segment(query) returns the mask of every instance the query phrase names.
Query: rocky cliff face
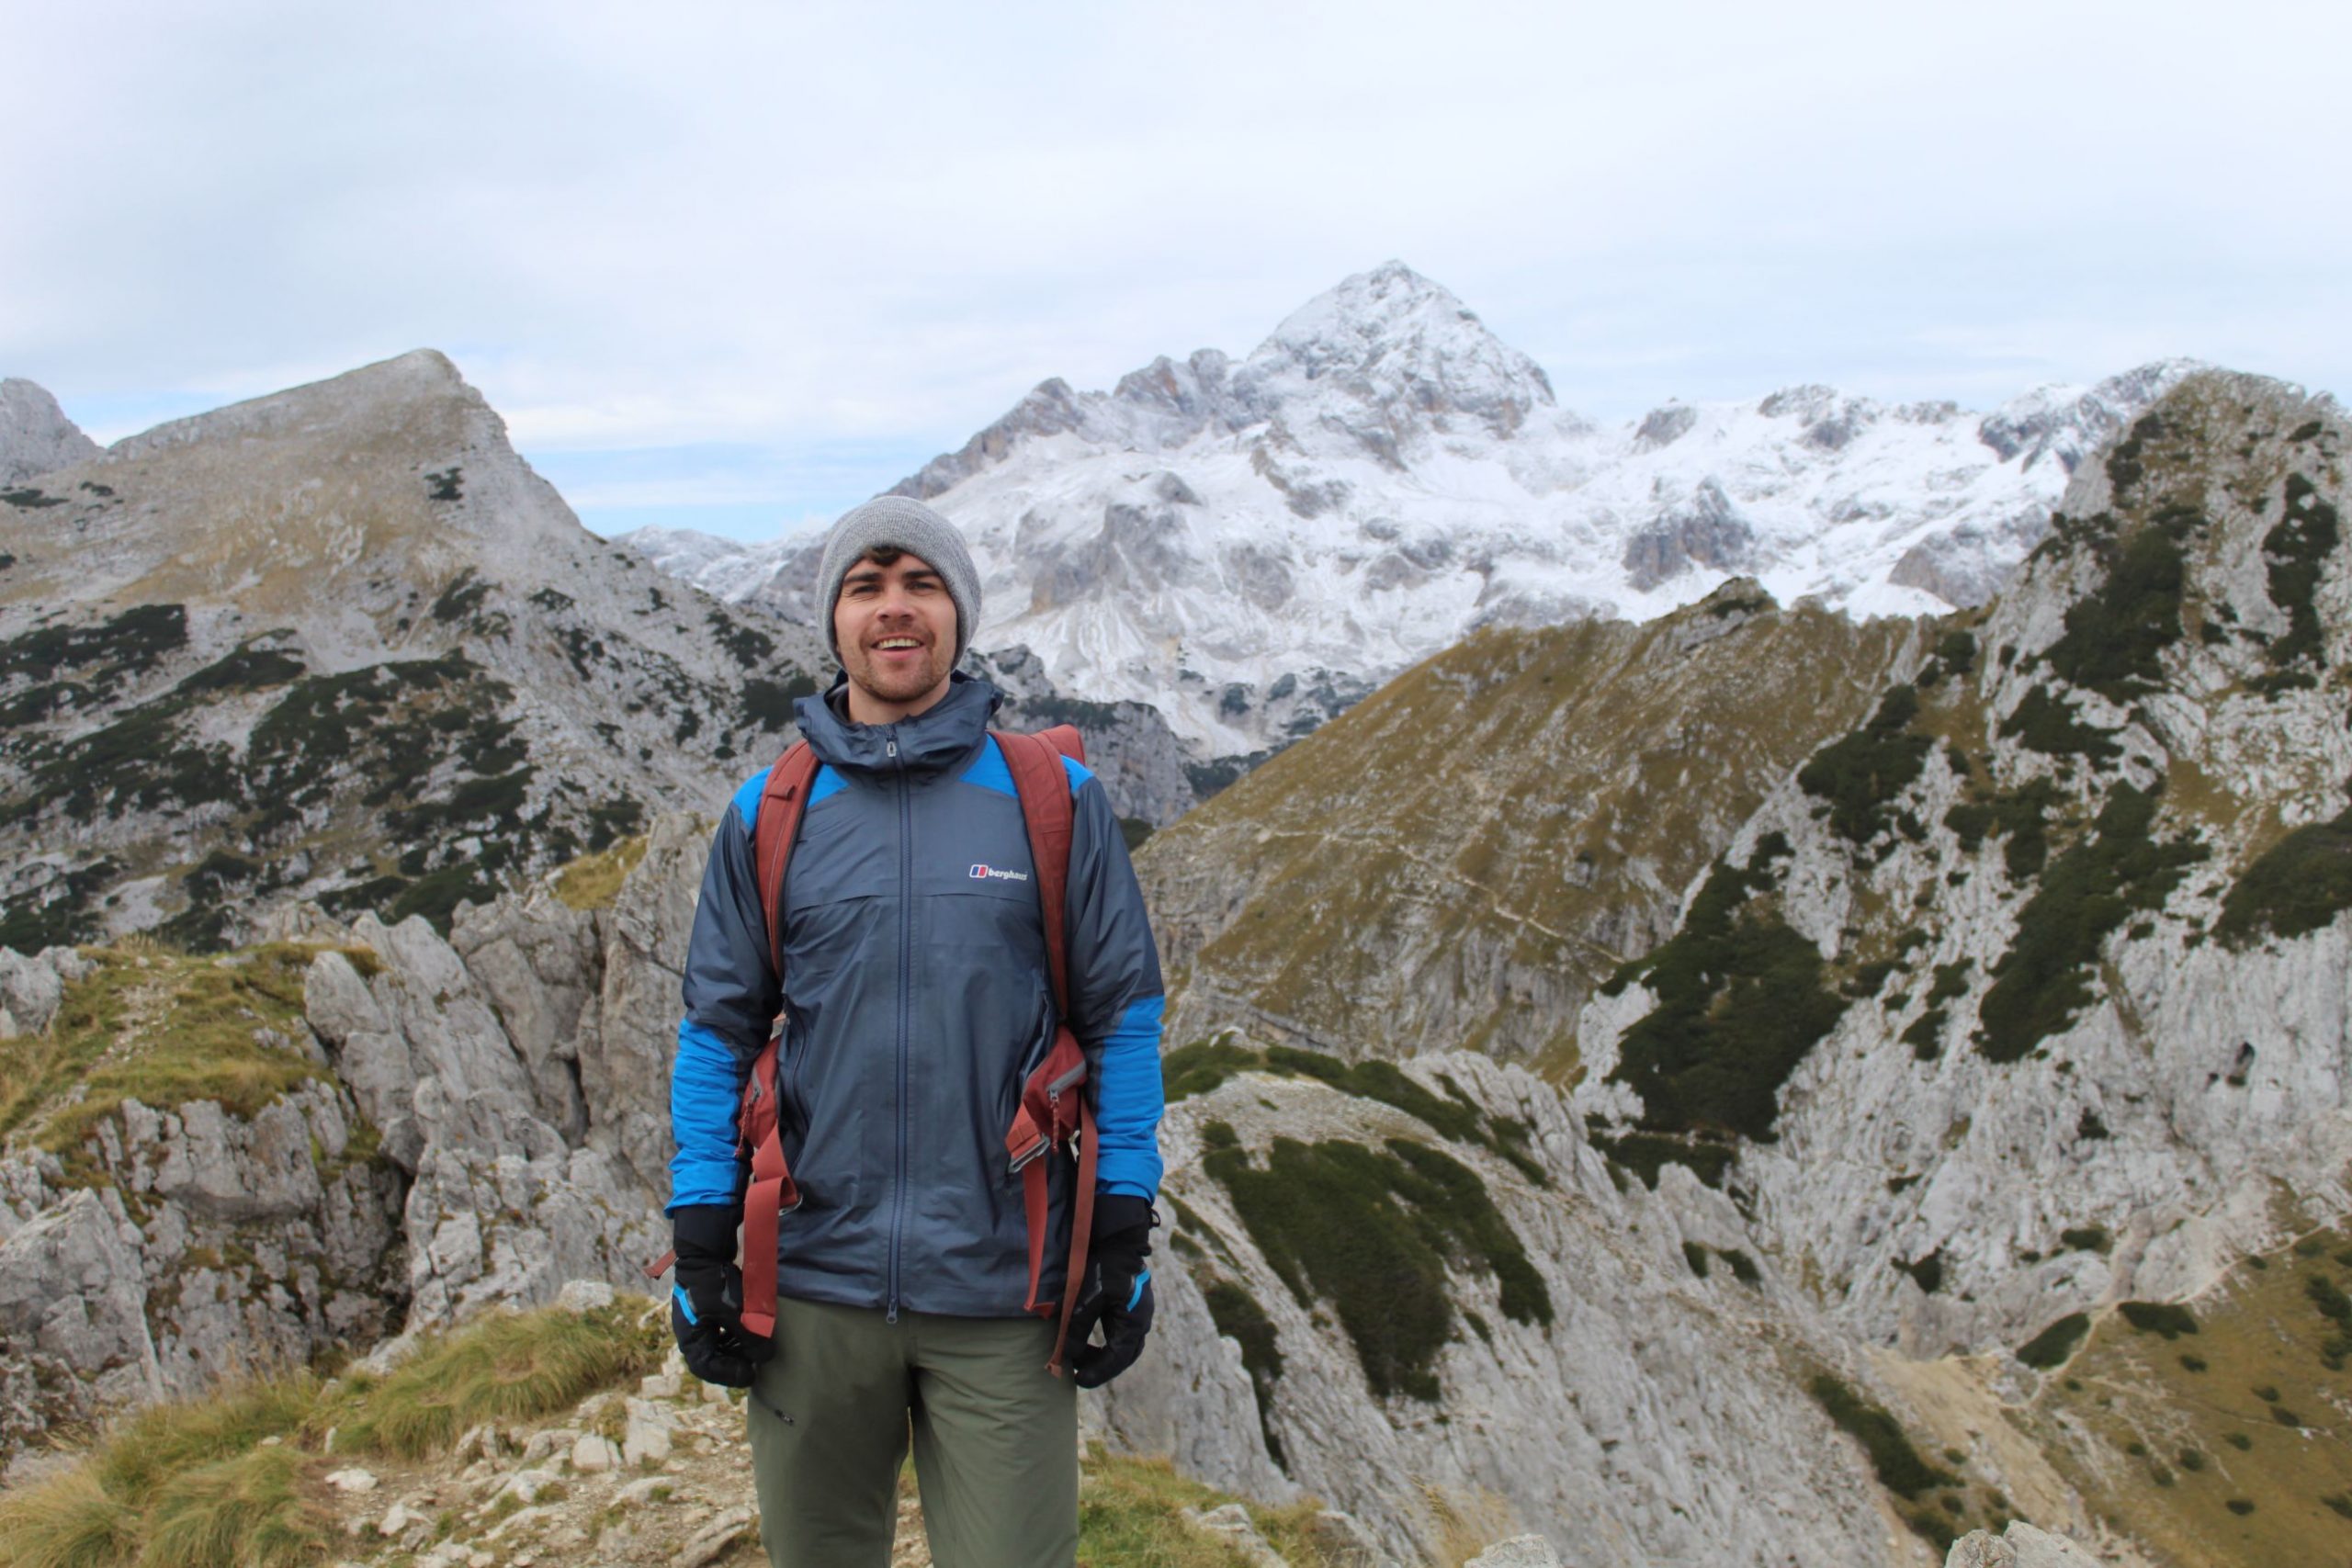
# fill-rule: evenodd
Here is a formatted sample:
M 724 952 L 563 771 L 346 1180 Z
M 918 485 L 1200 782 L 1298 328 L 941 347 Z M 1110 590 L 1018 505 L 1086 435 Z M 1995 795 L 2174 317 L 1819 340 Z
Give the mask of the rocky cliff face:
M 1489 629 L 1412 670 L 1156 838 L 1137 860 L 1170 976 L 1170 1040 L 1181 1043 L 1234 1025 L 1261 1039 L 1394 1056 L 1465 1046 L 1565 1074 L 1574 1066 L 1574 1018 L 1596 984 L 1668 933 L 1685 886 L 1799 761 L 1866 715 L 1883 684 L 1924 656 L 1925 623 L 1888 619 L 1859 624 L 1814 605 L 1782 611 L 1752 581 L 1735 581 L 1697 605 L 1645 625 L 1589 620 L 1540 631 Z
M 199 947 L 251 937 L 254 912 L 311 898 L 336 912 L 424 913 L 444 925 L 459 900 L 486 901 L 501 884 L 641 829 L 658 808 L 710 807 L 782 743 L 793 696 L 814 688 L 817 646 L 805 631 L 719 605 L 593 536 L 508 446 L 501 421 L 438 354 L 417 353 L 322 383 L 163 426 L 0 495 L 0 942 L 24 949 L 158 926 Z
M 448 940 L 418 916 L 390 927 L 369 914 L 345 928 L 311 907 L 277 922 L 295 939 L 219 957 L 189 957 L 151 945 L 21 956 L 0 950 L 0 1453 L 117 1405 L 193 1393 L 238 1371 L 457 1322 L 493 1304 L 541 1304 L 575 1279 L 642 1285 L 639 1269 L 666 1246 L 667 1078 L 682 954 L 707 845 L 708 822 L 673 815 L 615 850 L 459 915 Z
M 1596 1126 L 1711 1168 L 1846 1333 L 1917 1358 L 1969 1354 L 2075 1479 L 2180 1562 L 2248 1562 L 2217 1498 L 2180 1490 L 2218 1440 L 2247 1452 L 2253 1416 L 2343 1445 L 2334 1230 L 2346 1210 L 2346 879 L 2342 866 L 2352 598 L 2341 530 L 2346 425 L 2335 405 L 2257 378 L 2207 375 L 2177 387 L 2075 479 L 2052 533 L 1998 601 L 1940 640 L 1929 665 L 1780 787 L 1693 891 L 1681 929 L 1581 1020 L 1579 1107 Z M 2230 1502 L 2317 1517 L 2332 1484 L 2270 1462 Z M 2116 1378 L 2103 1407 L 2075 1408 L 2086 1362 Z M 2278 1266 L 2297 1270 L 2282 1305 L 2261 1289 Z M 2204 1319 L 2210 1337 L 2193 1352 L 2162 1346 Z M 2108 1441 L 2156 1458 L 2118 1470 Z
M 100 449 L 63 412 L 51 394 L 34 382 L 18 378 L 0 378 L 0 485 L 17 486 L 37 476 L 97 457 Z

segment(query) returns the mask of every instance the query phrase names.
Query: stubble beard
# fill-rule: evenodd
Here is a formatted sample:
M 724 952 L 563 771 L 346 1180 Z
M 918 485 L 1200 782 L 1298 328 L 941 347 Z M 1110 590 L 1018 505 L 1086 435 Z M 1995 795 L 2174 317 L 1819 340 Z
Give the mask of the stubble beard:
M 910 703 L 933 691 L 948 679 L 953 666 L 942 647 L 934 642 L 925 649 L 927 656 L 921 668 L 890 672 L 877 667 L 869 651 L 861 646 L 843 660 L 850 681 L 877 701 L 896 705 Z

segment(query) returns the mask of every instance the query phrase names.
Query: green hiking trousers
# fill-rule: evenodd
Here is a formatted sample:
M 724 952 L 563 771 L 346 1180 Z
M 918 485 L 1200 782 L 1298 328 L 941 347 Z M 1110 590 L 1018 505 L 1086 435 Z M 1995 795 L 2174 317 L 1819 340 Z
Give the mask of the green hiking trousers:
M 910 1441 L 932 1554 L 937 1568 L 1073 1568 L 1078 1535 L 1077 1404 L 1074 1383 L 1046 1372 L 1057 1324 L 1037 1318 L 977 1319 L 900 1313 L 895 1324 L 877 1311 L 782 1298 L 778 1303 L 775 1357 L 763 1366 L 745 1407 L 763 1543 L 773 1568 L 888 1568 L 896 1522 L 898 1478 Z

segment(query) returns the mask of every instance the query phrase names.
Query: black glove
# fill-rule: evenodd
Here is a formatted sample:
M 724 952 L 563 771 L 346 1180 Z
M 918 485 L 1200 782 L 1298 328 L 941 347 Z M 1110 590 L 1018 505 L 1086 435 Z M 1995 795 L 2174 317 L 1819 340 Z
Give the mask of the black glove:
M 1158 1218 L 1148 1201 L 1129 1195 L 1109 1193 L 1097 1195 L 1086 1269 L 1069 1326 L 1070 1364 L 1075 1382 L 1083 1388 L 1100 1387 L 1128 1369 L 1138 1357 L 1152 1321 L 1154 1306 L 1148 1270 L 1149 1234 Z M 1098 1347 L 1089 1343 L 1098 1324 L 1102 1328 L 1104 1343 Z
M 741 1323 L 742 1280 L 733 1258 L 740 1209 L 724 1205 L 689 1205 L 673 1211 L 674 1280 L 672 1303 L 673 1331 L 688 1370 L 703 1382 L 734 1387 L 751 1387 L 758 1365 L 774 1357 L 774 1339 L 748 1333 Z

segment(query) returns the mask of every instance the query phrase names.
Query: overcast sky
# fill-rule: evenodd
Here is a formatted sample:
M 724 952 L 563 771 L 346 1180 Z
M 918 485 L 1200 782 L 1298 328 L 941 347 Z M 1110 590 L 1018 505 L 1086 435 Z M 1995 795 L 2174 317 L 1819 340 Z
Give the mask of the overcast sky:
M 2153 357 L 2185 354 L 2352 393 L 2352 235 L 2342 94 L 2352 8 L 2338 5 L 1455 4 L 812 5 L 126 5 L 6 0 L 11 151 L 0 163 L 0 373 L 40 380 L 99 439 L 428 344 L 449 352 L 591 525 L 609 533 L 652 521 L 759 538 L 834 513 L 968 437 L 1048 375 L 1099 388 L 1159 353 L 1247 349 L 1316 292 L 1393 255 L 1444 284 L 1550 373 L 1565 405 L 1624 418 L 1666 399 L 1752 398 L 1796 380 L 1985 407 L 2041 382 L 2093 380 Z

